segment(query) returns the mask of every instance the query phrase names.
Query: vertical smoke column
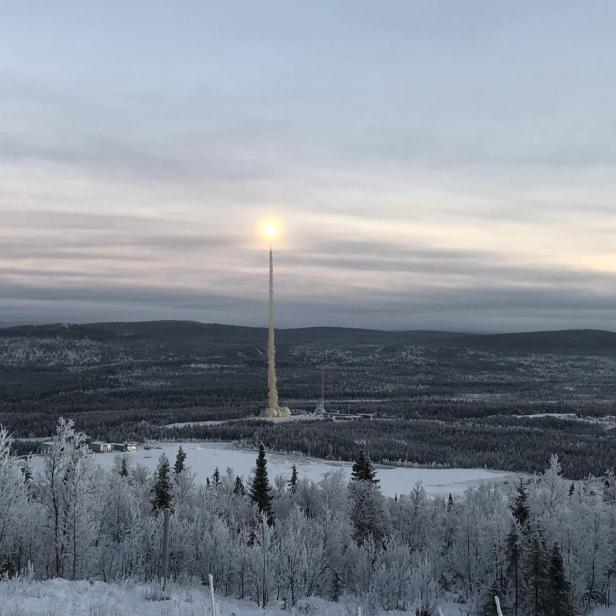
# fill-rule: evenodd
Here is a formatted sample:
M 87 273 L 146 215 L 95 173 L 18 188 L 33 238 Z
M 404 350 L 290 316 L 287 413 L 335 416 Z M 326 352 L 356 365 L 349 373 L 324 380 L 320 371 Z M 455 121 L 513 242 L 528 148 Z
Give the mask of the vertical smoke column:
M 268 326 L 268 352 L 267 356 L 268 366 L 268 411 L 273 414 L 277 414 L 279 407 L 276 372 L 275 351 L 274 316 L 274 290 L 273 267 L 273 255 L 271 246 L 270 245 L 269 258 L 269 303 Z

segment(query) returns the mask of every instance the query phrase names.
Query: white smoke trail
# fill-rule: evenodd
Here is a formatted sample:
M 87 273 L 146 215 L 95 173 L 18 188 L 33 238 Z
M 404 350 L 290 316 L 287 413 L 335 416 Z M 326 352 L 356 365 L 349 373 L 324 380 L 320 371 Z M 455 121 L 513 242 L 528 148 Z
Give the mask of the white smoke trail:
M 275 349 L 274 318 L 274 290 L 273 267 L 273 256 L 272 249 L 270 246 L 269 257 L 269 302 L 267 359 L 268 365 L 268 410 L 273 414 L 277 414 L 279 407 L 276 372 Z

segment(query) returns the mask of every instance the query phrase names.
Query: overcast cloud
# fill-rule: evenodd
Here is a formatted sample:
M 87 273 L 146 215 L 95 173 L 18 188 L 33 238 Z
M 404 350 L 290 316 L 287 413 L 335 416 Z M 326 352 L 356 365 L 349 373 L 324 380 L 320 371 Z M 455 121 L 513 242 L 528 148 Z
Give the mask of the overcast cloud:
M 616 92 L 616 5 L 608 0 L 509 3 L 415 0 L 282 2 L 3 2 L 0 34 L 0 322 L 183 319 L 262 325 L 265 318 L 268 248 L 259 234 L 261 221 L 274 216 L 284 227 L 276 248 L 277 321 L 280 326 L 343 325 L 386 328 L 500 331 L 578 327 L 613 328 L 616 299 Z

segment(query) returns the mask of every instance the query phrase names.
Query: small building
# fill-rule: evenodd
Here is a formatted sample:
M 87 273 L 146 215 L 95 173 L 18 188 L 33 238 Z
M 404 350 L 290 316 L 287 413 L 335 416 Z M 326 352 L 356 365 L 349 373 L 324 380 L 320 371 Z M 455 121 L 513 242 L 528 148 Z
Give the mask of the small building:
M 96 453 L 108 453 L 112 451 L 112 447 L 110 443 L 99 441 L 91 441 L 89 445 L 91 450 Z
M 328 413 L 327 417 L 336 422 L 349 422 L 358 421 L 363 418 L 356 414 L 332 413 Z
M 137 448 L 137 443 L 133 442 L 128 442 L 126 443 L 113 443 L 111 446 L 113 451 L 124 452 L 136 452 Z

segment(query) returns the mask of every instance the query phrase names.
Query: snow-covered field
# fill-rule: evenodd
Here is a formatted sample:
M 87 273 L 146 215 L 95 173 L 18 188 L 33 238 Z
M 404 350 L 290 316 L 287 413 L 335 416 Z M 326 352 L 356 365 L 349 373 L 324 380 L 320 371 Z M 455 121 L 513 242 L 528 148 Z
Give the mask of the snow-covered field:
M 205 482 L 206 477 L 211 476 L 217 466 L 222 474 L 229 466 L 236 473 L 247 479 L 255 465 L 256 451 L 236 448 L 233 443 L 205 442 L 159 443 L 152 449 L 139 448 L 137 452 L 128 455 L 131 465 L 142 464 L 154 471 L 162 452 L 173 462 L 180 444 L 188 456 L 187 462 L 199 481 Z M 389 496 L 410 492 L 419 480 L 429 494 L 446 496 L 450 493 L 459 494 L 471 486 L 476 486 L 483 482 L 494 482 L 515 481 L 517 476 L 507 472 L 482 469 L 432 469 L 397 467 L 383 467 L 378 469 L 377 473 L 383 493 Z M 271 481 L 278 475 L 290 477 L 292 464 L 296 464 L 300 478 L 308 478 L 318 482 L 325 473 L 337 469 L 342 469 L 345 475 L 350 478 L 352 464 L 348 463 L 339 463 L 298 455 L 279 454 L 268 452 L 268 467 Z M 92 454 L 93 458 L 103 466 L 108 467 L 112 465 L 117 454 Z M 42 461 L 34 459 L 33 466 L 35 470 L 40 467 Z
M 127 615 L 150 616 L 212 616 L 211 603 L 208 590 L 201 586 L 173 586 L 167 600 L 161 600 L 160 586 L 129 583 L 108 584 L 103 582 L 71 581 L 60 579 L 54 579 L 42 582 L 0 581 L 0 616 L 123 616 Z M 351 600 L 335 603 L 316 598 L 311 598 L 301 601 L 296 608 L 285 610 L 272 606 L 262 610 L 251 603 L 216 596 L 218 616 L 288 616 L 293 614 L 307 616 L 355 616 L 358 603 Z M 443 604 L 444 616 L 459 616 L 460 612 L 454 606 Z M 391 611 L 377 613 L 391 616 L 401 616 L 410 612 Z M 375 616 L 375 614 L 364 611 L 365 616 Z
M 211 602 L 208 590 L 201 586 L 173 586 L 165 599 L 161 600 L 162 595 L 157 584 L 137 584 L 129 582 L 110 584 L 98 581 L 92 582 L 54 579 L 41 582 L 17 580 L 0 581 L 0 616 L 124 616 L 128 614 L 142 616 L 212 616 Z M 263 610 L 248 602 L 216 596 L 217 616 L 287 616 L 291 615 L 316 616 L 355 616 L 359 603 L 354 600 L 343 600 L 335 604 L 315 597 L 300 601 L 297 607 L 285 610 L 277 606 L 270 606 Z M 462 606 L 446 601 L 439 601 L 439 606 L 445 616 L 462 616 L 467 613 Z M 414 614 L 414 610 L 369 612 L 364 609 L 365 616 L 400 616 Z M 591 616 L 616 616 L 616 607 L 593 609 Z

